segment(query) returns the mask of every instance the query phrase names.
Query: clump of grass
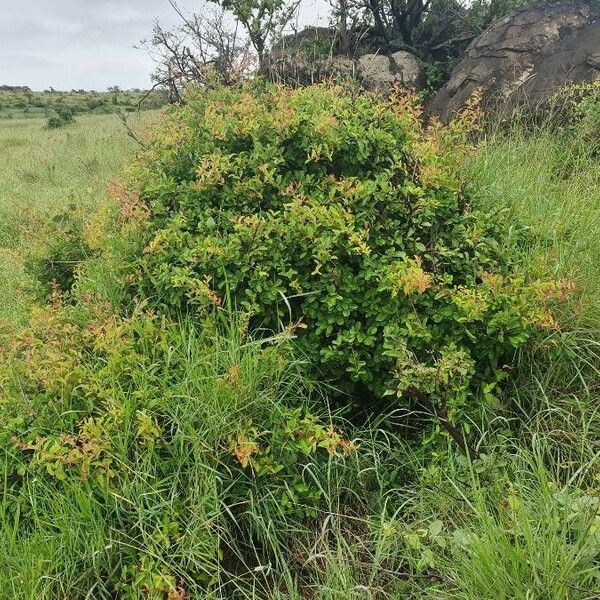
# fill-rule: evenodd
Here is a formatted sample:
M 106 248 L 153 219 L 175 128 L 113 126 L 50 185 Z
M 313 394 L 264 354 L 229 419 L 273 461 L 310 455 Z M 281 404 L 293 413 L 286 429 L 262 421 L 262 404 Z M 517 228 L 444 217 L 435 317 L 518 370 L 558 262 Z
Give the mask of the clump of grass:
M 597 492 L 584 485 L 598 468 L 598 455 L 592 456 L 586 465 L 566 465 L 556 461 L 543 437 L 530 430 L 531 440 L 506 443 L 495 463 L 466 465 L 452 460 L 444 462 L 444 472 L 438 471 L 437 489 L 424 487 L 420 492 L 431 509 L 428 518 L 418 523 L 426 532 L 432 521 L 438 523 L 435 536 L 424 534 L 419 557 L 427 556 L 427 566 L 438 572 L 447 583 L 443 597 L 490 599 L 535 598 L 591 598 L 598 588 L 600 544 Z

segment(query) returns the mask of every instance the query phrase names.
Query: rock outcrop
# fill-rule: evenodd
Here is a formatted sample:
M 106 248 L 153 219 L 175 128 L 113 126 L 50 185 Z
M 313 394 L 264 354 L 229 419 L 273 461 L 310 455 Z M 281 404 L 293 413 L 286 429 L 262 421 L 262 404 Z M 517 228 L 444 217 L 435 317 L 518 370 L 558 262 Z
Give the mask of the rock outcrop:
M 283 39 L 274 50 L 268 60 L 267 73 L 270 79 L 296 85 L 306 85 L 326 80 L 357 80 L 363 88 L 372 91 L 386 92 L 396 82 L 408 87 L 417 87 L 421 72 L 422 64 L 419 58 L 407 51 L 399 51 L 389 55 L 383 54 L 365 54 L 354 60 L 343 55 L 332 54 L 328 52 L 335 46 L 335 31 L 327 28 L 312 27 Z
M 360 57 L 357 62 L 357 74 L 364 87 L 369 90 L 385 92 L 395 83 L 399 83 L 407 87 L 416 87 L 422 67 L 421 62 L 416 56 L 406 51 L 398 51 L 389 56 L 381 54 L 367 54 Z
M 31 89 L 27 86 L 16 86 L 4 85 L 0 85 L 0 91 L 12 92 L 29 93 L 31 92 Z
M 436 95 L 428 107 L 428 113 L 447 121 L 477 90 L 481 90 L 483 106 L 489 109 L 510 107 L 525 101 L 535 106 L 543 103 L 560 88 L 570 83 L 595 80 L 600 74 L 600 5 L 588 3 L 583 0 L 573 0 L 564 2 L 545 2 L 526 8 L 511 16 L 498 20 L 472 42 L 463 60 L 458 64 L 449 80 Z

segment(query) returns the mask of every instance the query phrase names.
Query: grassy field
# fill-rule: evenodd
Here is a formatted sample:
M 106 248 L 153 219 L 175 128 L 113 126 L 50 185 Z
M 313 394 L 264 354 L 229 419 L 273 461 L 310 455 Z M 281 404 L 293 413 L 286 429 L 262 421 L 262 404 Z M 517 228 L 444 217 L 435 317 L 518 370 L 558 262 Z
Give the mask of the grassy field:
M 143 101 L 142 110 L 149 110 L 158 108 L 166 104 L 166 97 L 159 92 L 148 93 L 143 91 L 94 92 L 82 91 L 61 92 L 55 91 L 38 92 L 10 91 L 0 90 L 0 122 L 6 120 L 29 118 L 46 118 L 57 111 L 65 109 L 74 115 L 95 113 L 100 114 L 115 113 L 118 109 L 129 113 L 138 111 Z
M 482 148 L 470 166 L 478 197 L 484 207 L 505 206 L 511 216 L 530 227 L 535 243 L 527 249 L 529 259 L 534 262 L 548 257 L 556 274 L 576 280 L 581 296 L 581 303 L 571 318 L 596 323 L 600 315 L 600 181 L 600 161 L 598 157 L 598 140 L 583 135 L 572 137 L 558 135 L 549 128 L 542 126 L 534 135 L 518 128 L 507 134 L 492 136 Z
M 598 600 L 600 590 L 600 156 L 597 136 L 543 126 L 490 133 L 463 166 L 475 204 L 504 212 L 506 256 L 528 274 L 548 273 L 574 292 L 560 307 L 560 325 L 516 353 L 503 392 L 481 419 L 468 422 L 477 442 L 477 457 L 467 456 L 449 439 L 433 447 L 406 439 L 396 410 L 353 423 L 329 411 L 328 388 L 305 377 L 305 357 L 297 355 L 290 332 L 261 341 L 245 334 L 246 320 L 222 309 L 208 318 L 170 322 L 141 306 L 122 319 L 107 302 L 86 298 L 85 289 L 100 289 L 97 271 L 87 271 L 75 302 L 34 315 L 25 340 L 17 340 L 0 373 L 0 570 L 0 597 L 24 599 L 230 600 Z M 0 120 L 0 319 L 22 324 L 36 300 L 24 258 L 46 244 L 46 222 L 71 204 L 88 216 L 106 193 L 106 182 L 116 178 L 136 147 L 115 116 L 79 116 L 76 124 L 56 131 L 44 130 L 42 120 Z M 149 127 L 157 113 L 145 113 L 131 120 L 136 131 Z
M 3 158 L 0 164 L 0 296 L 0 318 L 21 321 L 27 313 L 31 283 L 23 270 L 23 262 L 28 253 L 40 248 L 47 241 L 44 236 L 45 225 L 52 217 L 70 206 L 74 206 L 89 214 L 105 194 L 107 182 L 119 177 L 125 162 L 136 148 L 136 143 L 131 139 L 117 116 L 110 115 L 81 115 L 75 124 L 59 129 L 49 130 L 42 119 L 22 119 L 0 120 L 0 152 Z M 143 129 L 155 116 L 152 112 L 130 115 L 130 123 L 134 129 Z

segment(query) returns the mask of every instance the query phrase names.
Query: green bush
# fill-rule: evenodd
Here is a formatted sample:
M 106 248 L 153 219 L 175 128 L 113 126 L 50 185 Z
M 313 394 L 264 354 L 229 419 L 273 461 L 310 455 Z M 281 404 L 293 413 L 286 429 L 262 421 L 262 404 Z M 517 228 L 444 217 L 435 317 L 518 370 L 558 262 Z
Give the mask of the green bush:
M 243 560 L 273 561 L 272 548 L 259 538 L 262 523 L 256 522 L 257 506 L 270 522 L 291 527 L 316 516 L 326 502 L 323 484 L 315 480 L 314 471 L 320 465 L 325 472 L 356 450 L 324 414 L 320 418 L 311 412 L 312 385 L 300 376 L 298 364 L 290 359 L 289 340 L 281 335 L 267 343 L 248 337 L 245 322 L 231 314 L 206 321 L 201 329 L 171 322 L 140 310 L 125 320 L 101 298 L 89 296 L 73 306 L 64 306 L 56 295 L 51 305 L 34 313 L 26 331 L 14 337 L 2 352 L 0 371 L 0 450 L 2 457 L 0 530 L 6 542 L 0 555 L 0 579 L 11 598 L 30 598 L 85 597 L 92 593 L 94 598 L 158 599 L 189 597 L 204 597 L 205 590 L 233 582 L 226 570 L 245 567 Z
M 44 297 L 53 290 L 64 292 L 69 292 L 75 281 L 77 269 L 81 262 L 90 257 L 91 252 L 84 239 L 85 223 L 85 218 L 82 210 L 72 205 L 65 210 L 51 218 L 46 225 L 45 239 L 48 241 L 35 252 L 31 252 L 27 259 L 27 268 L 39 283 Z
M 72 109 L 66 106 L 57 106 L 47 120 L 47 128 L 53 129 L 60 128 L 75 122 Z
M 571 92 L 578 101 L 570 107 L 571 122 L 574 129 L 574 134 L 585 142 L 589 144 L 594 152 L 598 152 L 600 148 L 600 78 L 593 83 L 589 84 L 581 84 L 571 88 Z
M 421 129 L 413 101 L 354 98 L 338 88 L 318 88 L 289 92 L 284 89 L 217 91 L 176 110 L 134 168 L 131 188 L 110 185 L 120 202 L 107 223 L 102 215 L 84 224 L 77 212 L 57 218 L 53 256 L 67 257 L 105 249 L 84 262 L 67 304 L 57 291 L 20 331 L 0 332 L 0 499 L 0 582 L 7 597 L 181 600 L 187 598 L 301 599 L 437 597 L 441 598 L 590 597 L 598 587 L 598 335 L 593 327 L 551 335 L 524 357 L 512 397 L 521 409 L 517 440 L 505 440 L 513 422 L 498 417 L 486 432 L 485 450 L 472 462 L 449 446 L 437 453 L 409 441 L 388 413 L 417 399 L 450 420 L 491 397 L 515 350 L 540 327 L 556 329 L 551 306 L 568 298 L 572 282 L 529 279 L 517 270 L 505 248 L 519 251 L 530 273 L 549 260 L 581 285 L 591 274 L 579 265 L 594 257 L 593 235 L 593 162 L 584 162 L 571 175 L 577 187 L 556 185 L 555 166 L 572 153 L 564 137 L 507 141 L 480 154 L 478 170 L 470 164 L 479 193 L 497 194 L 489 203 L 514 200 L 511 213 L 528 217 L 532 231 L 526 236 L 506 214 L 473 211 L 457 170 L 470 128 L 468 115 L 448 128 Z M 293 359 L 296 346 L 339 385 L 374 398 L 389 391 L 401 399 L 359 428 L 326 412 L 320 391 L 306 376 L 306 361 Z M 595 308 L 597 295 L 586 293 L 567 306 L 572 319 L 583 300 Z M 365 356 L 365 372 L 351 370 L 356 356 Z M 213 308 L 236 304 L 247 314 Z M 72 286 L 72 272 L 66 271 L 63 287 Z M 581 217 L 581 197 L 589 204 Z
M 134 168 L 134 186 L 148 213 L 139 233 L 141 246 L 131 258 L 127 279 L 134 293 L 160 312 L 203 314 L 226 301 L 251 314 L 253 328 L 268 332 L 288 330 L 298 336 L 297 345 L 323 377 L 345 391 L 369 401 L 393 394 L 405 407 L 416 402 L 442 415 L 443 422 L 456 420 L 464 410 L 491 399 L 497 383 L 505 377 L 505 365 L 538 326 L 556 326 L 541 299 L 557 298 L 560 286 L 526 281 L 502 253 L 503 215 L 472 210 L 457 171 L 477 112 L 473 107 L 447 129 L 436 123 L 423 130 L 413 99 L 399 96 L 388 102 L 369 95 L 354 95 L 339 87 L 317 86 L 293 91 L 283 88 L 224 90 L 191 96 L 187 106 L 176 111 Z

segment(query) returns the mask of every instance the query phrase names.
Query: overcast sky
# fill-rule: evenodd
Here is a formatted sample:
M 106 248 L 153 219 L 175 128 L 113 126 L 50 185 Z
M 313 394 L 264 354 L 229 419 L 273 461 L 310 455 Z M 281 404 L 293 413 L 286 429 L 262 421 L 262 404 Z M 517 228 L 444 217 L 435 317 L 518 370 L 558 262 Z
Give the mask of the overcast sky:
M 153 19 L 157 18 L 164 24 L 174 23 L 176 19 L 167 0 L 0 0 L 0 84 L 27 85 L 36 91 L 51 87 L 67 90 L 80 88 L 102 90 L 111 85 L 118 85 L 123 88 L 148 87 L 153 64 L 144 51 L 133 47 L 151 31 Z M 325 0 L 303 0 L 301 22 L 326 24 Z M 179 0 L 179 6 L 202 11 L 203 0 Z

